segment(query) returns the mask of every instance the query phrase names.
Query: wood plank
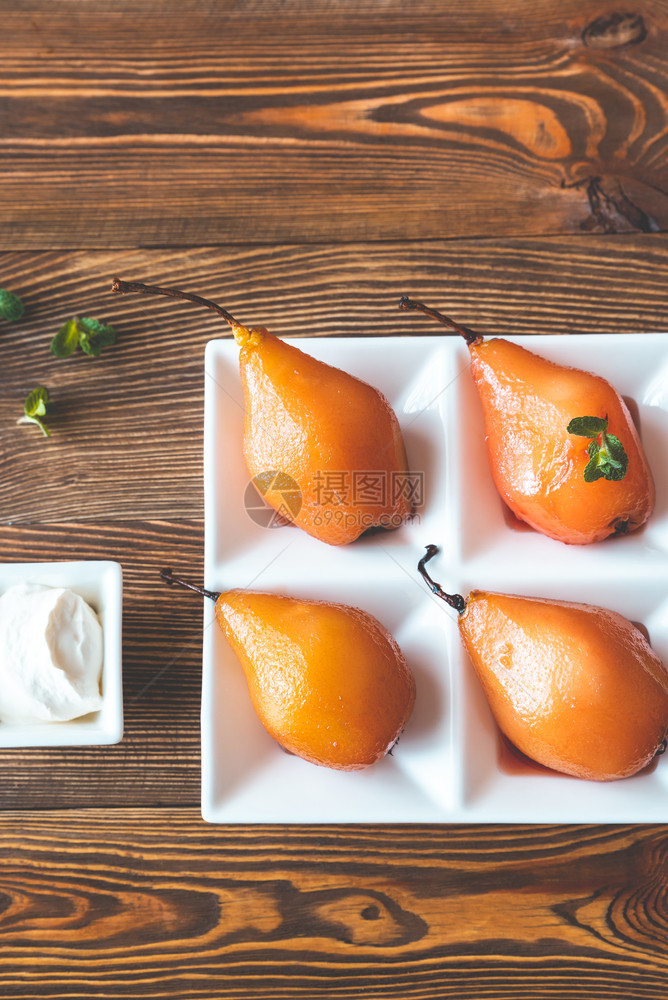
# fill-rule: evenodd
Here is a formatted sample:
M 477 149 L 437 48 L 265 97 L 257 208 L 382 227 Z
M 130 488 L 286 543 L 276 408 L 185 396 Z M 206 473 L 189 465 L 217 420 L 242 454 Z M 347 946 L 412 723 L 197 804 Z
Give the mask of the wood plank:
M 200 798 L 200 768 L 199 729 L 202 641 L 201 600 L 160 582 L 159 569 L 170 565 L 201 581 L 203 569 L 203 526 L 201 521 L 155 522 L 77 523 L 0 526 L 0 561 L 22 562 L 73 559 L 112 559 L 121 563 L 123 574 L 123 670 L 125 733 L 120 745 L 105 747 L 0 749 L 0 808 L 44 809 L 49 807 L 157 805 L 161 804 L 198 805 Z
M 668 827 L 607 826 L 463 827 L 206 827 L 192 810 L 76 810 L 32 815 L 21 812 L 0 815 L 0 944 L 0 995 L 7 1000 L 114 997 L 286 1000 L 294 997 L 470 1000 L 473 996 L 501 1000 L 523 996 L 538 1000 L 575 1000 L 586 995 L 594 1000 L 664 1000 L 668 967 L 664 896 Z
M 3 471 L 0 483 L 0 524 L 202 518 L 203 351 L 206 340 L 229 333 L 216 315 L 181 302 L 137 296 L 115 297 L 108 292 L 112 275 L 179 286 L 218 300 L 247 323 L 266 325 L 278 334 L 387 336 L 443 332 L 420 317 L 399 313 L 396 302 L 404 292 L 432 302 L 481 332 L 502 334 L 660 331 L 668 329 L 668 239 L 654 235 L 533 240 L 252 247 L 109 252 L 20 252 L 0 254 L 1 282 L 25 298 L 25 320 L 11 326 L 2 322 L 3 359 L 0 425 Z M 47 346 L 60 325 L 76 313 L 107 319 L 118 328 L 118 343 L 95 360 L 79 354 L 63 361 L 52 357 Z M 26 396 L 38 383 L 48 386 L 54 403 L 49 441 L 34 427 L 16 426 Z
M 638 0 L 624 17 L 592 0 L 520 0 L 516 3 L 424 0 L 334 5 L 325 0 L 200 3 L 195 0 L 164 0 L 144 6 L 121 0 L 111 15 L 92 0 L 12 0 L 3 4 L 3 57 L 0 72 L 1 135 L 0 248 L 80 247 L 528 235 L 598 231 L 655 231 L 668 225 L 666 94 L 668 90 L 668 7 L 664 0 Z

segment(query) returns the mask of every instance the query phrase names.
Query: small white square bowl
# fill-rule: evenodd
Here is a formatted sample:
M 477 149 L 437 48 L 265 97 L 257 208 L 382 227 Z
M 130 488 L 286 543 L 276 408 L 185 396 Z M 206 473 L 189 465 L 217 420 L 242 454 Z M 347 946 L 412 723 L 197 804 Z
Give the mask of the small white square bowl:
M 82 597 L 98 615 L 103 629 L 102 707 L 99 711 L 67 722 L 24 724 L 0 722 L 0 748 L 109 745 L 120 742 L 123 732 L 122 665 L 122 573 L 120 564 L 110 561 L 72 561 L 66 562 L 23 563 L 0 563 L 0 595 L 10 587 L 22 583 L 68 588 Z

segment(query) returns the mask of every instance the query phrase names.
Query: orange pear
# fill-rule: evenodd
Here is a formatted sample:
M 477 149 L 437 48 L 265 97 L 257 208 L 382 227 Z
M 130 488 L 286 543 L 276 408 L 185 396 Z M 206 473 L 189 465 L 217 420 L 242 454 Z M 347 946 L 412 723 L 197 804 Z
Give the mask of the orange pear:
M 604 781 L 627 777 L 643 769 L 665 747 L 668 730 L 668 673 L 640 629 L 616 612 L 585 604 L 475 591 L 467 597 L 446 594 L 428 575 L 425 564 L 439 551 L 430 545 L 418 568 L 431 590 L 458 611 L 460 635 L 474 667 L 494 717 L 501 731 L 524 755 L 552 769 L 586 779 Z
M 166 582 L 183 585 L 214 600 L 216 620 L 243 667 L 253 707 L 267 732 L 286 750 L 312 763 L 340 770 L 359 770 L 380 760 L 396 742 L 412 711 L 415 695 L 415 681 L 394 638 L 373 616 L 355 607 L 313 600 L 302 600 L 273 594 L 233 590 L 219 594 L 196 587 L 174 577 L 169 569 L 160 574 Z
M 516 516 L 547 536 L 570 544 L 586 544 L 635 530 L 645 523 L 654 509 L 655 495 L 653 480 L 635 426 L 623 398 L 605 379 L 590 373 L 551 362 L 505 339 L 486 340 L 425 305 L 404 297 L 400 308 L 422 311 L 460 333 L 468 343 L 471 359 L 471 372 L 482 403 L 490 470 L 499 495 Z
M 407 490 L 407 462 L 403 439 L 396 415 L 382 392 L 351 375 L 315 359 L 263 329 L 236 328 L 235 338 L 240 347 L 240 371 L 246 406 L 243 447 L 248 472 L 259 483 L 268 470 L 273 473 L 262 491 L 268 503 L 310 534 L 332 545 L 347 544 L 371 527 L 397 528 L 412 510 Z
M 262 328 L 248 329 L 221 307 L 192 293 L 114 279 L 111 291 L 167 295 L 204 305 L 221 315 L 229 324 L 240 347 L 240 370 L 245 406 L 243 453 L 252 482 L 267 501 L 281 516 L 327 544 L 340 545 L 350 543 L 371 528 L 398 528 L 412 511 L 412 498 L 404 443 L 397 417 L 385 396 L 375 388 L 349 374 L 317 360 Z

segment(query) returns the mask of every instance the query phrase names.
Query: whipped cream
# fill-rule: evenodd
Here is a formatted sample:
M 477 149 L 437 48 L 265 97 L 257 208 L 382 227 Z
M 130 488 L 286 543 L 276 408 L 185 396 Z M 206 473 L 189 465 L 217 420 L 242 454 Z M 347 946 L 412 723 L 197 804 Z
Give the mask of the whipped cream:
M 100 683 L 103 655 L 102 627 L 95 613 L 80 596 L 67 589 L 30 584 L 21 584 L 10 588 L 0 596 L 0 721 L 14 723 L 67 721 L 101 709 Z

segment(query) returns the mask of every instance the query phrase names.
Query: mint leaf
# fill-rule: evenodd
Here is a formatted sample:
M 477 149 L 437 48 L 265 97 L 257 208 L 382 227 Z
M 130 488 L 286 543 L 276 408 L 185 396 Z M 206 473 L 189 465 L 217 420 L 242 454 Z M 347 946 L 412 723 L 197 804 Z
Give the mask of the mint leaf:
M 619 481 L 626 476 L 628 469 L 628 457 L 620 440 L 614 435 L 607 433 L 608 418 L 585 416 L 571 419 L 567 427 L 567 432 L 575 435 L 594 438 L 588 446 L 589 459 L 583 471 L 583 478 L 588 483 L 604 478 L 610 481 Z
M 621 442 L 615 435 L 606 434 L 600 450 L 600 466 L 603 471 L 603 475 L 608 479 L 614 481 L 618 481 L 622 479 L 626 476 L 628 469 L 628 458 Z
M 591 416 L 574 417 L 567 426 L 567 433 L 591 438 L 595 437 L 607 430 L 608 422 L 607 417 L 603 418 Z
M 597 454 L 591 458 L 585 467 L 583 474 L 584 482 L 591 483 L 603 477 L 603 473 L 599 468 Z
M 79 345 L 83 352 L 89 356 L 98 357 L 104 347 L 114 344 L 116 340 L 116 331 L 112 326 L 88 317 L 75 317 L 64 325 L 51 342 L 51 351 L 59 358 L 69 357 Z
M 66 322 L 61 328 L 51 342 L 50 347 L 51 351 L 56 357 L 63 358 L 68 357 L 74 353 L 79 342 L 79 333 L 76 317 Z
M 102 347 L 96 344 L 95 340 L 88 337 L 88 335 L 82 331 L 79 336 L 79 343 L 83 352 L 89 356 L 96 357 L 101 353 Z
M 46 414 L 46 405 L 49 399 L 49 394 L 47 389 L 43 386 L 39 386 L 29 394 L 25 402 L 24 407 L 25 415 L 30 417 L 37 416 L 42 416 Z
M 83 317 L 78 320 L 80 330 L 84 331 L 89 338 L 94 338 L 102 347 L 114 345 L 116 338 L 116 331 L 112 326 L 90 318 Z
M 24 313 L 24 306 L 22 301 L 18 296 L 11 292 L 4 289 L 0 289 L 0 317 L 10 322 L 14 322 L 20 319 Z
M 18 423 L 33 423 L 39 426 L 45 436 L 50 437 L 50 432 L 41 418 L 46 414 L 46 407 L 49 400 L 49 394 L 47 389 L 43 386 L 39 386 L 29 394 L 24 403 L 24 415 L 19 419 Z

